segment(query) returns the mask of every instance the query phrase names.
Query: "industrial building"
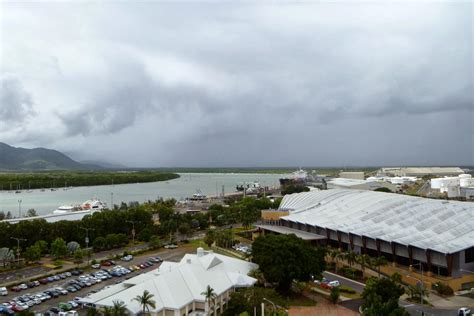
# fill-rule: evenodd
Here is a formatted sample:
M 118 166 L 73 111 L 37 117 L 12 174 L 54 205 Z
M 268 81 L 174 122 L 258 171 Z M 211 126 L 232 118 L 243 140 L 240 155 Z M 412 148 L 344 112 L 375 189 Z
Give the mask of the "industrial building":
M 382 168 L 377 172 L 377 176 L 403 177 L 407 176 L 420 177 L 428 175 L 437 176 L 457 176 L 464 173 L 462 169 L 458 167 L 390 167 L 388 168 Z
M 180 262 L 163 262 L 160 267 L 147 273 L 141 274 L 117 284 L 104 289 L 87 297 L 83 301 L 98 307 L 105 306 L 113 307 L 114 301 L 122 301 L 130 313 L 136 315 L 141 312 L 142 306 L 136 301 L 132 299 L 141 294 L 146 290 L 151 293 L 156 306 L 150 309 L 150 316 L 197 316 L 220 315 L 227 305 L 230 298 L 230 294 L 237 288 L 253 286 L 257 280 L 248 276 L 249 272 L 259 267 L 256 264 L 222 255 L 207 252 L 198 247 L 196 254 L 186 254 Z M 216 295 L 215 304 L 210 306 L 202 293 L 206 290 L 207 286 L 211 287 Z
M 348 189 L 367 190 L 375 190 L 381 188 L 386 188 L 393 192 L 397 191 L 397 186 L 392 184 L 385 181 L 377 180 L 368 180 L 370 179 L 364 180 L 357 179 L 339 178 L 334 178 L 327 181 L 327 188 L 333 189 L 344 188 Z
M 452 284 L 454 289 L 474 287 L 474 275 L 462 271 L 474 271 L 474 204 L 469 202 L 436 200 L 390 193 L 341 189 L 314 191 L 288 195 L 283 198 L 279 211 L 288 211 L 289 215 L 281 217 L 277 224 L 284 228 L 295 229 L 326 238 L 326 244 L 335 247 L 376 256 L 383 255 L 393 262 L 406 267 L 412 264 L 421 263 L 429 275 L 438 275 L 450 280 L 456 279 Z
M 339 178 L 354 179 L 363 180 L 365 179 L 365 175 L 364 172 L 345 171 L 344 171 L 343 171 L 339 173 Z
M 470 174 L 462 174 L 456 177 L 449 177 L 437 178 L 431 179 L 430 183 L 431 185 L 431 189 L 439 190 L 441 194 L 442 193 L 446 193 L 448 197 L 458 197 L 463 196 L 462 191 L 461 193 L 461 188 L 474 188 L 474 180 Z M 464 197 L 468 198 L 467 196 Z

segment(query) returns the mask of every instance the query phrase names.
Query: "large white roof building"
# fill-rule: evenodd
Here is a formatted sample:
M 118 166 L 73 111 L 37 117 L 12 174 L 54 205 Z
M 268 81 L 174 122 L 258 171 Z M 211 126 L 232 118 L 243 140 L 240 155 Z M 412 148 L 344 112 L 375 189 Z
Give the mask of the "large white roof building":
M 327 237 L 328 241 L 360 251 L 375 250 L 379 253 L 386 253 L 401 260 L 426 262 L 428 270 L 433 264 L 446 269 L 449 276 L 454 271 L 474 268 L 474 203 L 468 202 L 437 200 L 390 193 L 341 189 L 314 191 L 284 196 L 279 209 L 289 210 L 289 215 L 281 218 L 281 224 L 289 227 L 316 233 Z
M 174 316 L 187 315 L 204 315 L 208 307 L 202 294 L 206 289 L 208 285 L 212 288 L 217 296 L 215 305 L 208 315 L 218 314 L 229 300 L 231 292 L 240 287 L 249 287 L 254 285 L 257 280 L 247 275 L 251 270 L 256 269 L 257 265 L 246 261 L 208 252 L 204 252 L 202 248 L 198 248 L 197 254 L 186 254 L 179 263 L 164 261 L 159 268 L 137 276 L 89 296 L 88 301 L 98 306 L 113 306 L 114 301 L 123 301 L 130 312 L 135 314 L 140 312 L 142 308 L 137 301 L 133 300 L 137 295 L 142 295 L 146 289 L 154 296 L 156 307 L 150 310 L 152 315 Z

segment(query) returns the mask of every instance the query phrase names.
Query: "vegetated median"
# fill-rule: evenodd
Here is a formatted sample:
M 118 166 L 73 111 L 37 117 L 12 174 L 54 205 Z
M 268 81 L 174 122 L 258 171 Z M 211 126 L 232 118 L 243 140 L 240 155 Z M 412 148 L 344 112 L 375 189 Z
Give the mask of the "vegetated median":
M 0 173 L 0 190 L 37 189 L 50 188 L 87 186 L 104 185 L 134 183 L 145 183 L 150 182 L 165 181 L 179 178 L 178 174 L 174 173 L 149 170 L 151 171 L 56 171 L 40 172 L 18 173 L 9 172 L 5 173 Z

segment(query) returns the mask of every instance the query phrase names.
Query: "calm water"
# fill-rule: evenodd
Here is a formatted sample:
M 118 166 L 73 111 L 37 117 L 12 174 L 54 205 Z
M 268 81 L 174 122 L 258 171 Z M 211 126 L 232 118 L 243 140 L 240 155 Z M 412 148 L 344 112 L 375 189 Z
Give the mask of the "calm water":
M 110 206 L 113 192 L 113 204 L 119 204 L 122 202 L 136 201 L 143 202 L 149 200 L 154 200 L 159 197 L 168 198 L 174 198 L 178 200 L 189 197 L 199 189 L 203 194 L 210 195 L 216 195 L 216 186 L 220 195 L 223 184 L 226 193 L 235 192 L 235 186 L 240 183 L 257 181 L 263 186 L 275 186 L 279 184 L 278 180 L 283 175 L 273 174 L 234 174 L 188 173 L 186 174 L 180 174 L 180 178 L 172 180 L 160 182 L 82 187 L 77 187 L 66 190 L 60 188 L 56 191 L 47 191 L 34 190 L 30 193 L 24 192 L 16 194 L 17 193 L 0 192 L 0 211 L 6 212 L 10 211 L 14 217 L 18 216 L 19 210 L 19 205 L 18 201 L 21 200 L 21 210 L 24 215 L 28 209 L 34 208 L 40 215 L 50 213 L 58 207 L 62 205 L 76 205 L 92 198 L 97 198 L 105 202 Z

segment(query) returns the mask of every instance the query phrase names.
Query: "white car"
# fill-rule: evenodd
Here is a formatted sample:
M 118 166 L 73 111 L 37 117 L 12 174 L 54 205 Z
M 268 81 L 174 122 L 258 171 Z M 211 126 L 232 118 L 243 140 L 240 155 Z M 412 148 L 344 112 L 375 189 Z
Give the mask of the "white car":
M 0 287 L 0 295 L 5 296 L 9 295 L 8 294 L 8 291 L 6 287 Z
M 463 307 L 458 310 L 458 316 L 469 316 L 471 315 L 471 311 L 470 309 L 466 307 Z
M 331 281 L 327 284 L 330 286 L 333 287 L 338 287 L 340 286 L 340 282 L 337 280 L 333 280 L 335 281 Z

